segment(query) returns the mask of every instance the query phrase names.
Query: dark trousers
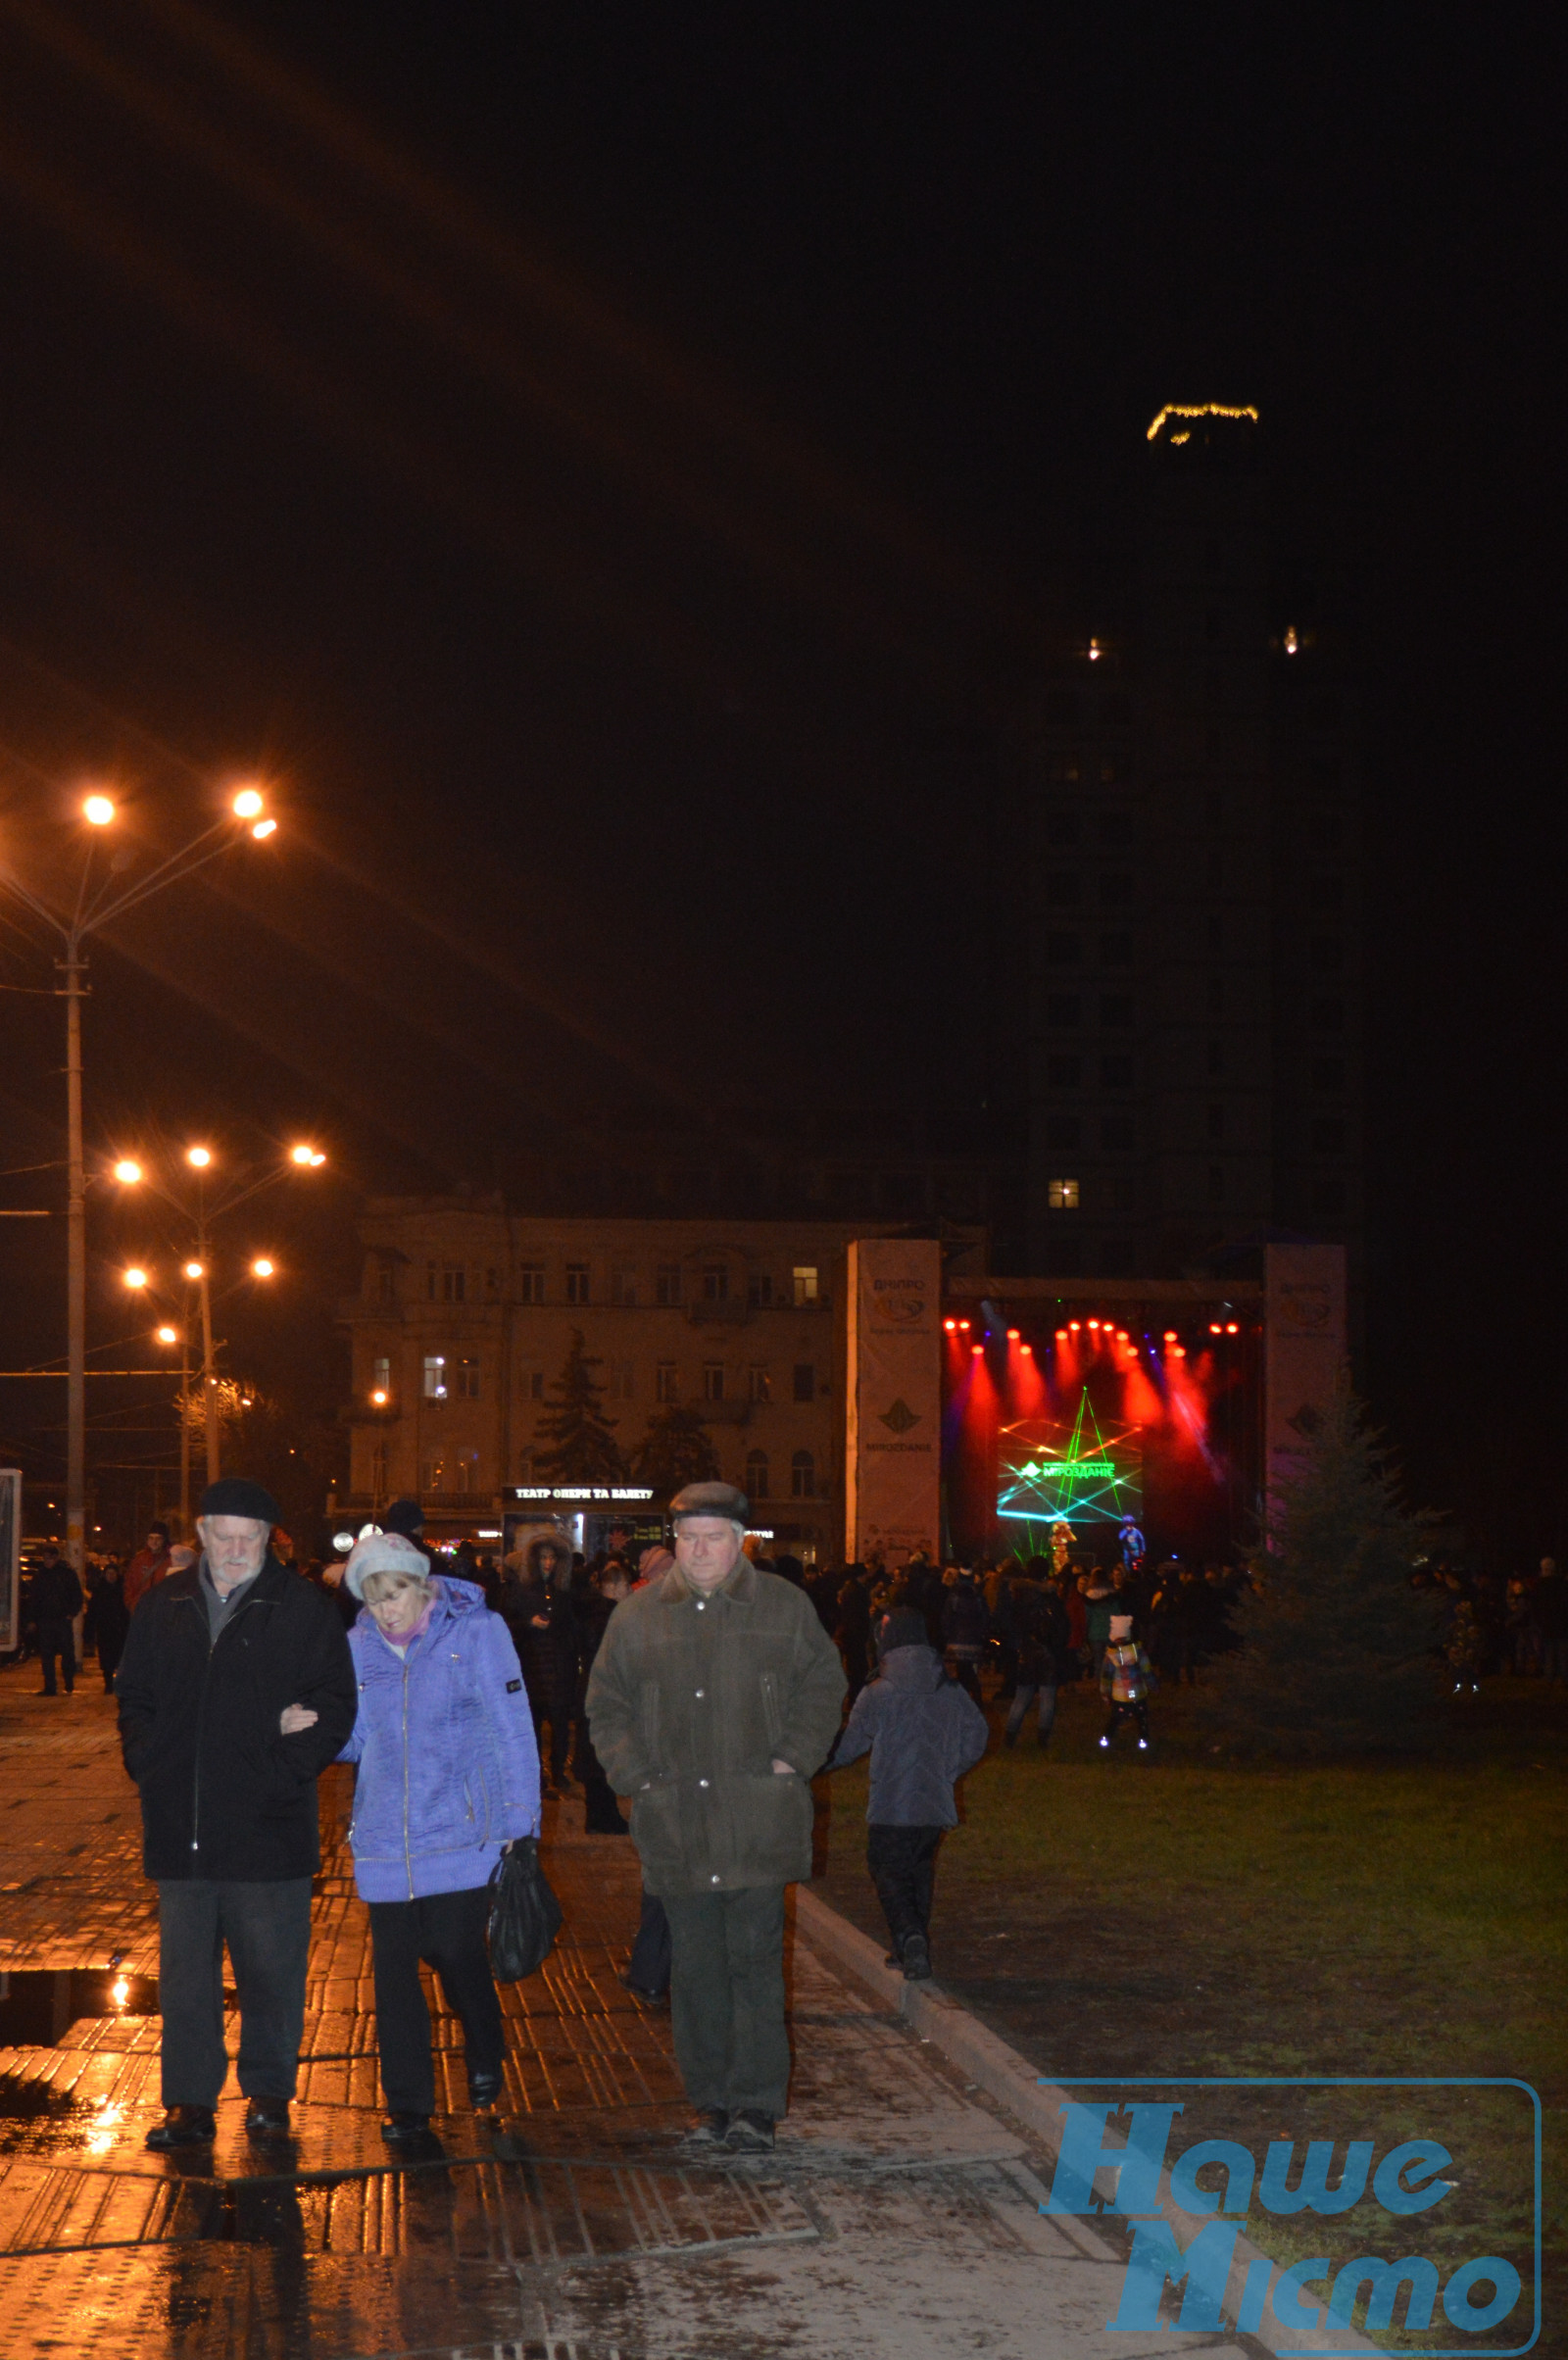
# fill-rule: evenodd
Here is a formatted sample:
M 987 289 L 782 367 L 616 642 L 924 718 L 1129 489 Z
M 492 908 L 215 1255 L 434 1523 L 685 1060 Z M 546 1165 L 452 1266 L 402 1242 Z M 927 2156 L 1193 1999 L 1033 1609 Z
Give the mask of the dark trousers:
M 628 1829 L 602 1765 L 590 1743 L 585 1724 L 579 1722 L 576 1758 L 578 1772 L 584 1792 L 586 1833 L 624 1835 Z
M 913 1934 L 928 1938 L 933 1895 L 935 1858 L 944 1829 L 927 1825 L 906 1826 L 873 1822 L 868 1827 L 867 1865 L 888 1924 L 894 1949 L 902 1952 L 904 1942 Z
M 976 1654 L 953 1650 L 953 1673 L 956 1680 L 973 1698 L 976 1703 L 984 1707 L 984 1699 L 979 1679 L 979 1660 Z
M 1122 1720 L 1130 1719 L 1134 1721 L 1140 1738 L 1147 1741 L 1150 1733 L 1148 1703 L 1142 1700 L 1134 1702 L 1109 1702 L 1104 1737 L 1106 1741 L 1113 1744 Z
M 43 1694 L 58 1694 L 55 1664 L 58 1656 L 66 1693 L 73 1693 L 75 1670 L 74 1638 L 73 1624 L 69 1618 L 41 1618 L 37 1625 L 37 1641 L 43 1678 Z
M 238 1993 L 241 2028 L 237 2077 L 244 2095 L 291 2099 L 295 2092 L 304 2016 L 312 1879 L 272 1881 L 159 1881 L 160 2006 L 162 2017 L 162 2092 L 164 2105 L 215 2106 L 226 2077 L 221 1952 L 227 1944 Z
M 639 1925 L 628 1967 L 628 1980 L 635 1989 L 649 1996 L 662 1996 L 669 1989 L 671 1977 L 671 1938 L 669 1921 L 662 1902 L 659 1896 L 644 1891 Z
M 1057 1704 L 1057 1690 L 1054 1678 L 1050 1683 L 1019 1680 L 1004 1730 L 1004 1741 L 1009 1744 L 1014 1742 L 1027 1713 L 1030 1702 L 1038 1696 L 1038 1738 L 1043 1746 L 1053 1734 Z
M 463 2022 L 467 2073 L 500 2073 L 504 2058 L 502 2018 L 485 1943 L 491 1891 L 488 1887 L 418 1897 L 409 1902 L 372 1902 L 369 1907 L 381 2080 L 389 2110 L 428 2116 L 435 2110 L 430 2018 L 418 1971 L 421 1959 L 436 1971 L 447 2005 Z
M 757 2110 L 777 2121 L 786 2110 L 790 2056 L 786 2028 L 783 1961 L 784 1887 L 776 1885 L 663 1898 L 672 1940 L 671 2012 L 674 2048 L 687 2094 L 696 2109 Z

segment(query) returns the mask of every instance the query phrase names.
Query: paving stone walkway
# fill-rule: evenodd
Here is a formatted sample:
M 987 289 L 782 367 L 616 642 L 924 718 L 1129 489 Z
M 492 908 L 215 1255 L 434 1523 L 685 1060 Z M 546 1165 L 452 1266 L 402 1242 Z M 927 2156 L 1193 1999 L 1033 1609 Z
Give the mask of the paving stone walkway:
M 571 1803 L 550 1807 L 544 1858 L 566 1913 L 563 1940 L 539 1976 L 504 1991 L 510 2057 L 499 2128 L 468 2112 L 458 2026 L 437 2011 L 439 2155 L 414 2166 L 392 2162 L 380 2141 L 368 1914 L 354 1895 L 345 1848 L 347 1773 L 321 1782 L 325 1869 L 318 1884 L 297 2139 L 283 2156 L 259 2156 L 244 2139 L 238 2092 L 221 2101 L 217 2148 L 196 2167 L 148 2154 L 143 2134 L 158 2115 L 158 2025 L 144 1982 L 157 1974 L 155 1896 L 140 1875 L 136 1802 L 120 1767 L 112 1701 L 83 1683 L 74 1699 L 37 1697 L 35 1666 L 0 1671 L 0 2038 L 24 2004 L 49 2007 L 49 2025 L 0 2049 L 0 2352 L 9 2360 L 86 2352 L 190 2360 L 376 2360 L 419 2354 L 489 2360 L 924 2360 L 979 2352 L 1009 2360 L 1201 2350 L 1236 2360 L 1250 2346 L 1223 2335 L 1104 2334 L 1122 2272 L 1091 2230 L 1039 2217 L 1041 2161 L 1026 2137 L 880 2004 L 799 1940 L 790 1954 L 793 2100 L 773 2157 L 696 2167 L 676 2147 L 685 2117 L 664 2011 L 642 2006 L 621 1987 L 640 1887 L 630 1841 L 587 1836 Z

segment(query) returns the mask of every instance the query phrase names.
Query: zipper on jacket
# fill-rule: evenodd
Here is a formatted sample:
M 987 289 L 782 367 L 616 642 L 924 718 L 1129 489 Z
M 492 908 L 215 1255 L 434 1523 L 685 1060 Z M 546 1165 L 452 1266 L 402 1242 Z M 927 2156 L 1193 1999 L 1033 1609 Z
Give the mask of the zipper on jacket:
M 405 1651 L 402 1676 L 402 1728 L 403 1749 L 403 1818 L 406 1867 L 410 1902 L 415 1898 L 410 1833 L 409 1733 L 408 1728 L 408 1672 L 407 1651 Z

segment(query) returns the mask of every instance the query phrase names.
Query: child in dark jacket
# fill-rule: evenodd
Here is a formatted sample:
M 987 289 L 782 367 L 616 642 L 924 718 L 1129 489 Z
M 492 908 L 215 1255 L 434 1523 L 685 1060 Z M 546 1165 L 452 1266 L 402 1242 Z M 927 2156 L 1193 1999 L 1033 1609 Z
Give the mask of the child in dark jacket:
M 901 1964 L 907 1980 L 925 1980 L 931 1975 L 929 1933 L 936 1852 L 944 1832 L 956 1823 L 953 1783 L 985 1753 L 989 1733 L 984 1714 L 963 1688 L 948 1677 L 938 1652 L 928 1643 L 924 1617 L 906 1609 L 887 1614 L 878 1632 L 879 1674 L 859 1694 L 829 1759 L 830 1769 L 871 1754 L 867 1864 L 893 1938 L 889 1964 Z
M 1154 1684 L 1153 1668 L 1143 1647 L 1133 1641 L 1133 1617 L 1123 1612 L 1110 1616 L 1109 1636 L 1101 1664 L 1101 1687 L 1109 1710 L 1106 1726 L 1098 1745 L 1108 1754 L 1121 1722 L 1131 1719 L 1138 1730 L 1138 1750 L 1148 1752 L 1150 1745 L 1148 1700 Z

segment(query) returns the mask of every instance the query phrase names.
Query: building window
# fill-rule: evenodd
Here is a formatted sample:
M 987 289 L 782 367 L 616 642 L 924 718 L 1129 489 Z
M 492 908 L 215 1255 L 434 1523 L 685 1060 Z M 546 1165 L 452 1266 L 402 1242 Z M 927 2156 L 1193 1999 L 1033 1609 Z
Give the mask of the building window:
M 1212 1141 L 1221 1141 L 1225 1136 L 1225 1107 L 1221 1105 L 1210 1105 L 1206 1110 L 1206 1136 Z
M 1053 1210 L 1078 1209 L 1080 1205 L 1080 1182 L 1074 1178 L 1053 1178 L 1048 1181 L 1048 1207 Z
M 447 1397 L 446 1369 L 447 1363 L 444 1355 L 428 1355 L 423 1358 L 422 1368 L 423 1376 L 422 1387 L 424 1399 L 432 1401 L 444 1401 Z
M 376 1441 L 370 1455 L 370 1477 L 372 1496 L 379 1500 L 387 1492 L 388 1452 L 384 1442 Z
M 1108 965 L 1126 965 L 1131 963 L 1133 955 L 1132 936 L 1125 933 L 1105 933 L 1100 937 L 1100 953 L 1102 963 Z
M 476 1357 L 460 1357 L 451 1363 L 451 1391 L 457 1399 L 477 1400 L 480 1394 L 480 1363 Z
M 544 1400 L 545 1384 L 545 1374 L 541 1367 L 525 1366 L 519 1370 L 519 1392 L 522 1400 L 539 1401 Z
M 1048 935 L 1046 948 L 1048 963 L 1059 965 L 1080 964 L 1082 959 L 1082 937 L 1076 933 L 1051 931 Z
M 1047 1084 L 1051 1089 L 1076 1089 L 1082 1084 L 1082 1059 L 1076 1056 L 1054 1055 L 1047 1059 Z
M 656 1366 L 656 1399 L 661 1403 L 673 1403 L 679 1401 L 678 1376 L 677 1367 L 674 1362 L 662 1361 Z
M 1209 978 L 1207 988 L 1207 1004 L 1210 1017 L 1224 1014 L 1225 997 L 1224 982 L 1222 978 Z
M 519 1289 L 519 1301 L 525 1304 L 543 1304 L 545 1301 L 545 1269 L 542 1263 L 530 1262 L 521 1264 L 518 1271 Z
M 798 1403 L 813 1401 L 816 1397 L 816 1371 L 813 1363 L 797 1363 L 793 1371 L 793 1399 Z
M 1082 1020 L 1082 1002 L 1077 994 L 1054 993 L 1047 997 L 1047 1023 L 1054 1028 L 1062 1029 L 1078 1027 Z
M 1123 1115 L 1107 1115 L 1102 1119 L 1102 1141 L 1104 1148 L 1111 1151 L 1131 1151 L 1136 1145 L 1135 1123 L 1132 1117 Z
M 590 1266 L 584 1262 L 568 1262 L 565 1266 L 565 1298 L 568 1304 L 587 1304 L 590 1300 Z
M 498 1268 L 488 1266 L 485 1276 L 486 1300 L 494 1301 L 499 1300 L 501 1293 L 501 1275 Z
M 1125 905 L 1133 899 L 1133 877 L 1128 871 L 1105 871 L 1101 877 L 1101 899 L 1103 904 Z
M 612 1365 L 611 1376 L 611 1399 L 620 1401 L 631 1401 L 634 1398 L 634 1364 L 629 1360 L 620 1360 Z
M 612 1274 L 612 1303 L 632 1308 L 637 1303 L 637 1290 L 636 1275 L 633 1270 L 622 1267 L 613 1267 Z
M 768 1403 L 771 1399 L 769 1370 L 764 1366 L 755 1365 L 750 1368 L 748 1375 L 749 1398 L 755 1403 Z
M 1208 1167 L 1207 1182 L 1208 1203 L 1212 1206 L 1222 1205 L 1225 1198 L 1225 1182 L 1223 1168 L 1217 1164 Z
M 441 1291 L 440 1300 L 449 1303 L 460 1303 L 466 1301 L 466 1271 L 462 1265 L 445 1264 L 441 1272 Z
M 372 1394 L 390 1398 L 392 1383 L 392 1363 L 390 1355 L 376 1355 L 372 1361 Z
M 439 1276 L 438 1267 L 434 1262 L 427 1262 L 426 1267 L 425 1298 L 429 1301 L 437 1301 Z
M 708 1303 L 726 1303 L 728 1299 L 728 1266 L 721 1262 L 711 1262 L 702 1265 L 702 1300 Z
M 466 1450 L 459 1454 L 456 1471 L 458 1491 L 466 1495 L 475 1492 L 479 1487 L 478 1451 L 474 1450 Z
M 388 1263 L 384 1263 L 378 1268 L 376 1293 L 378 1302 L 385 1305 L 394 1303 L 396 1296 L 396 1275 L 394 1267 Z
M 678 1307 L 682 1301 L 682 1272 L 679 1264 L 661 1264 L 658 1269 L 656 1279 L 656 1300 L 660 1307 Z
M 724 1365 L 720 1362 L 705 1362 L 703 1368 L 703 1398 L 709 1402 L 719 1402 L 725 1399 L 724 1376 Z
M 792 1273 L 794 1303 L 798 1307 L 818 1302 L 818 1268 L 813 1265 L 795 1265 Z
M 1108 1089 L 1127 1089 L 1133 1087 L 1134 1075 L 1134 1061 L 1131 1056 L 1120 1054 L 1107 1054 L 1101 1057 L 1101 1076 L 1102 1086 Z
M 769 1498 L 769 1465 L 766 1453 L 760 1450 L 749 1451 L 746 1461 L 746 1490 L 749 1500 L 754 1503 L 764 1501 Z
M 1224 1044 L 1218 1040 L 1210 1040 L 1207 1045 L 1207 1070 L 1210 1075 L 1219 1075 L 1225 1071 L 1225 1053 Z
M 1224 924 L 1223 918 L 1217 914 L 1209 914 L 1206 923 L 1207 950 L 1210 956 L 1222 956 L 1225 947 Z
M 773 1299 L 773 1285 L 771 1272 L 752 1272 L 748 1280 L 748 1301 L 751 1307 L 755 1308 L 770 1306 Z
M 791 1486 L 792 1497 L 798 1499 L 810 1499 L 815 1497 L 815 1474 L 813 1454 L 808 1450 L 799 1450 L 792 1455 Z
M 425 1495 L 438 1494 L 444 1489 L 445 1477 L 445 1460 L 439 1456 L 433 1456 L 421 1462 L 420 1481 L 420 1492 Z
M 1071 1149 L 1081 1146 L 1082 1128 L 1080 1118 L 1075 1115 L 1053 1114 L 1047 1117 L 1045 1127 L 1045 1144 L 1051 1149 Z
M 1102 1026 L 1109 1028 L 1130 1028 L 1134 1021 L 1133 1002 L 1130 996 L 1119 994 L 1102 995 L 1100 1003 L 1100 1019 Z
M 1076 752 L 1069 752 L 1054 756 L 1050 765 L 1050 781 L 1055 785 L 1078 785 L 1081 773 L 1080 758 Z

